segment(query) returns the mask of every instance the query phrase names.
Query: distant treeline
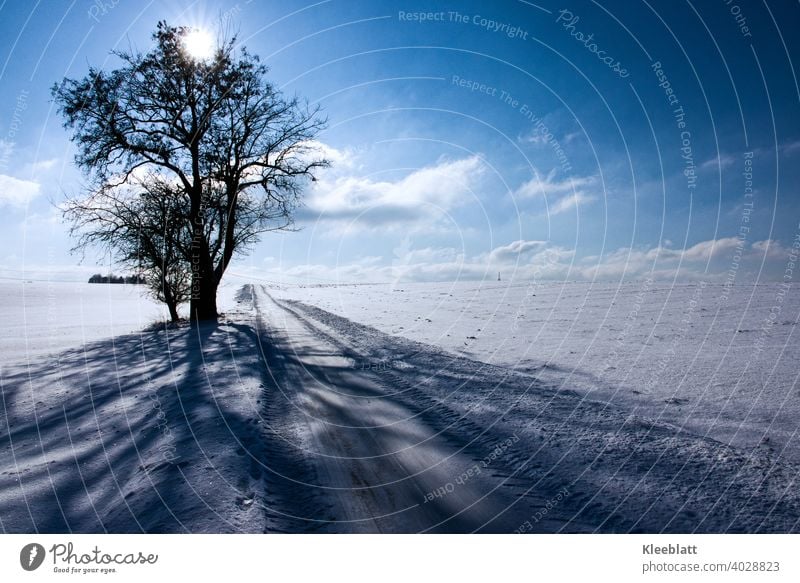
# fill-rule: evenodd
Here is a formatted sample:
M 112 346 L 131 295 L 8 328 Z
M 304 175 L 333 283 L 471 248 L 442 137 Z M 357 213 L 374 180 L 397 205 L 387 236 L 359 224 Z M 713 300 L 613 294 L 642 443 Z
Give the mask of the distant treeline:
M 110 275 L 94 274 L 89 278 L 88 283 L 102 283 L 125 284 L 145 284 L 146 280 L 140 275 L 118 276 Z

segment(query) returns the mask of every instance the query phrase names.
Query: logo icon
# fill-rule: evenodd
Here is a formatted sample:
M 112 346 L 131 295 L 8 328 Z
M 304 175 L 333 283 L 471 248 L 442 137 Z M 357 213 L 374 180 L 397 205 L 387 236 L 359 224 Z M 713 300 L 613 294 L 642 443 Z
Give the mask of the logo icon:
M 27 571 L 33 571 L 40 567 L 45 558 L 45 550 L 43 546 L 37 543 L 30 543 L 23 547 L 20 553 L 20 563 L 23 569 Z

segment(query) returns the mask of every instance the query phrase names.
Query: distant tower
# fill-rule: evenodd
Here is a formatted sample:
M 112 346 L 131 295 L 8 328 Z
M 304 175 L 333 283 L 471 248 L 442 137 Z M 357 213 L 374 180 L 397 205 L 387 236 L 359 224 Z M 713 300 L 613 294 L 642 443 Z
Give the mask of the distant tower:
M 501 279 L 500 272 L 498 272 L 497 282 L 498 280 L 498 282 L 502 280 Z

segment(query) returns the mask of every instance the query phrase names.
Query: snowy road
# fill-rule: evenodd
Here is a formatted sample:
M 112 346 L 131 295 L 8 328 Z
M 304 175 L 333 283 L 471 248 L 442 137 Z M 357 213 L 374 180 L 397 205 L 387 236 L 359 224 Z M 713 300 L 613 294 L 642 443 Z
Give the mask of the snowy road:
M 498 476 L 490 466 L 491 449 L 479 451 L 470 440 L 452 437 L 462 421 L 456 413 L 437 411 L 443 427 L 433 427 L 425 421 L 431 413 L 431 403 L 418 405 L 408 390 L 396 389 L 378 373 L 363 369 L 372 367 L 382 371 L 383 364 L 368 361 L 354 362 L 355 352 L 327 335 L 318 323 L 303 316 L 300 312 L 278 304 L 262 290 L 257 290 L 255 302 L 263 322 L 270 322 L 270 350 L 269 367 L 275 384 L 288 405 L 295 408 L 306 427 L 295 433 L 309 435 L 308 453 L 314 461 L 318 484 L 303 486 L 317 490 L 316 495 L 328 498 L 331 505 L 329 520 L 347 531 L 386 532 L 441 531 L 446 532 L 498 531 L 510 532 L 520 527 L 519 512 L 522 507 L 533 508 L 532 496 L 519 505 L 504 476 Z M 502 441 L 495 447 L 497 459 L 502 453 L 503 445 Z

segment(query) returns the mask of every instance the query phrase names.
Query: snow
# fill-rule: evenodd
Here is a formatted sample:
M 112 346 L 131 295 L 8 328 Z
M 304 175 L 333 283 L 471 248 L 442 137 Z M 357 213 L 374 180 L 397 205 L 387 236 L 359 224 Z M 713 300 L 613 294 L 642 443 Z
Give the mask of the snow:
M 796 328 L 800 312 L 800 295 L 786 292 L 779 284 L 728 287 L 712 284 L 667 284 L 644 281 L 621 284 L 555 283 L 530 284 L 462 282 L 451 284 L 415 283 L 388 285 L 339 286 L 285 286 L 269 290 L 277 297 L 302 301 L 391 334 L 438 346 L 455 354 L 533 374 L 542 382 L 556 388 L 576 390 L 593 399 L 610 402 L 643 417 L 664 421 L 736 446 L 768 448 L 796 461 L 800 460 L 797 434 L 800 405 L 797 364 L 800 351 Z
M 94 284 L 71 282 L 16 281 L 0 283 L 0 320 L 3 332 L 0 338 L 0 364 L 36 359 L 55 354 L 64 349 L 71 348 L 84 342 L 134 331 L 164 317 L 165 310 L 145 295 L 142 286 L 118 284 Z
M 800 470 L 795 439 L 797 346 L 792 337 L 799 307 L 791 292 L 781 296 L 779 314 L 771 319 L 779 287 L 666 286 L 643 282 L 620 286 L 577 284 L 474 283 L 330 286 L 224 285 L 221 292 L 222 317 L 218 325 L 157 325 L 160 309 L 133 290 L 65 285 L 53 296 L 46 286 L 26 287 L 24 320 L 17 288 L 7 288 L 5 351 L 0 370 L 0 526 L 3 532 L 792 532 L 800 530 L 800 494 L 795 486 Z M 57 301 L 63 312 L 48 321 L 51 302 Z
M 260 358 L 249 336 L 227 326 L 160 325 L 151 321 L 143 330 L 92 341 L 50 356 L 41 355 L 27 363 L 3 366 L 0 381 L 1 396 L 0 425 L 0 525 L 5 532 L 263 532 L 263 517 L 249 511 L 255 497 L 256 471 L 246 463 L 260 448 L 257 410 L 261 401 Z M 109 305 L 115 315 L 131 311 L 114 321 L 122 328 L 133 324 L 141 300 L 112 290 Z M 73 342 L 78 343 L 86 327 L 68 319 L 59 332 L 74 332 Z M 92 329 L 98 336 L 110 329 L 99 325 Z

